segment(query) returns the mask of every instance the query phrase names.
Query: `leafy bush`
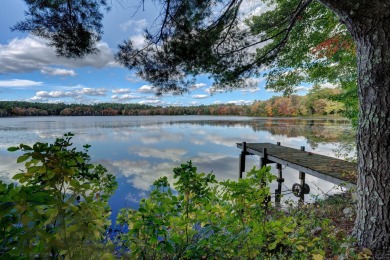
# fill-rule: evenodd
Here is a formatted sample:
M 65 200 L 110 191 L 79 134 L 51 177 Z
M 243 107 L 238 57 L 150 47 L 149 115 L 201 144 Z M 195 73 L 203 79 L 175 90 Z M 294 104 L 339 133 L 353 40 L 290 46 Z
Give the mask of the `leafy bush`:
M 72 147 L 71 141 L 73 134 L 69 133 L 62 138 L 56 140 L 54 144 L 42 143 L 35 143 L 32 147 L 22 144 L 17 147 L 9 147 L 9 151 L 20 151 L 25 152 L 17 158 L 17 162 L 25 164 L 25 170 L 15 175 L 14 179 L 20 182 L 22 186 L 0 183 L 0 235 L 3 239 L 0 245 L 0 257 L 5 258 L 19 257 L 28 258 L 87 258 L 104 255 L 104 247 L 103 240 L 110 222 L 108 218 L 110 214 L 108 199 L 116 188 L 117 184 L 114 176 L 108 173 L 103 166 L 89 164 L 88 145 L 84 145 L 84 151 L 78 151 Z
M 329 220 L 314 218 L 303 209 L 295 210 L 284 210 L 274 208 L 269 201 L 271 196 L 270 189 L 267 185 L 276 178 L 269 173 L 270 167 L 264 167 L 258 170 L 254 168 L 247 174 L 247 178 L 236 181 L 227 180 L 218 184 L 213 174 L 198 173 L 192 163 L 188 162 L 173 170 L 176 181 L 174 187 L 177 193 L 171 188 L 166 177 L 161 178 L 154 182 L 153 187 L 148 198 L 141 200 L 139 209 L 122 209 L 117 220 L 117 224 L 122 225 L 122 233 L 117 237 L 117 242 L 121 249 L 121 254 L 126 257 L 148 259 L 176 259 L 183 258 L 187 259 L 246 258 L 250 259 L 259 258 L 269 258 L 282 259 L 286 258 L 303 259 L 323 259 L 327 253 L 336 254 L 342 252 L 341 244 L 346 240 L 344 235 L 334 233 Z

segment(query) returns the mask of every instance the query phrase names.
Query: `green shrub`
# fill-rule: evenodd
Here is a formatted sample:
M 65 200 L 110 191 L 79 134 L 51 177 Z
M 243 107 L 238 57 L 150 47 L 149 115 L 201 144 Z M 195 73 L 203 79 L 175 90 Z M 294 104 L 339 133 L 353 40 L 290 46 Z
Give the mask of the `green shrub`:
M 117 184 L 114 176 L 108 173 L 103 166 L 89 164 L 88 145 L 84 146 L 84 151 L 78 151 L 72 147 L 71 141 L 73 134 L 69 133 L 62 138 L 56 140 L 54 144 L 42 143 L 35 143 L 32 147 L 22 144 L 17 147 L 9 147 L 9 151 L 20 151 L 25 152 L 17 158 L 17 162 L 25 164 L 25 170 L 15 175 L 14 179 L 20 182 L 20 186 L 9 184 L 0 183 L 0 235 L 3 239 L 0 245 L 0 256 L 5 259 L 14 257 L 23 258 L 91 258 L 104 255 L 104 245 L 103 240 L 110 222 L 108 218 L 110 214 L 108 199 L 116 188 Z
M 122 255 L 126 257 L 141 259 L 216 259 L 220 258 L 227 259 L 258 259 L 268 258 L 275 259 L 293 258 L 298 259 L 323 259 L 327 253 L 334 255 L 342 252 L 341 244 L 346 240 L 345 236 L 334 232 L 334 228 L 327 219 L 319 219 L 314 217 L 303 208 L 286 210 L 281 210 L 273 207 L 269 201 L 271 194 L 268 184 L 276 178 L 269 173 L 270 167 L 264 167 L 258 170 L 254 168 L 247 174 L 247 178 L 233 181 L 216 182 L 214 175 L 210 174 L 198 173 L 192 163 L 188 162 L 173 170 L 176 181 L 174 185 L 176 193 L 171 189 L 166 177 L 160 178 L 155 182 L 148 198 L 141 200 L 139 210 L 127 209 L 122 209 L 116 223 L 129 228 L 124 230 L 117 240 L 120 246 Z

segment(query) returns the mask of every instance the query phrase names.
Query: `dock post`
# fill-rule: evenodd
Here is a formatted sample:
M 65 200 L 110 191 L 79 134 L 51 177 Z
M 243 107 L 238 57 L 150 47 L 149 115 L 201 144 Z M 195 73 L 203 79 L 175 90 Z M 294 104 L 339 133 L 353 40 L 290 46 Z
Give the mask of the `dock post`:
M 305 183 L 305 173 L 300 171 L 299 173 L 299 177 L 300 181 L 301 191 L 299 195 L 300 199 L 299 200 L 300 203 L 303 203 L 304 201 L 304 197 L 305 191 L 304 193 Z M 300 149 L 301 151 L 305 151 L 305 146 L 301 146 Z
M 245 172 L 245 161 L 246 157 L 245 159 L 247 153 L 246 150 L 246 142 L 243 142 L 242 145 L 242 150 L 240 155 L 239 170 L 239 179 L 242 179 L 243 175 L 243 172 Z
M 262 148 L 262 153 L 260 157 L 260 168 L 264 168 L 262 167 L 266 166 L 267 162 L 267 150 L 266 148 Z M 266 183 L 264 179 L 261 182 L 261 186 L 264 187 L 266 186 Z M 270 200 L 270 198 L 267 198 L 267 202 L 271 201 Z
M 278 171 L 278 176 L 277 180 L 278 184 L 278 188 L 275 191 L 275 202 L 276 206 L 280 206 L 281 198 L 282 188 L 282 184 L 284 181 L 284 179 L 282 175 L 282 165 L 278 163 L 276 164 L 276 168 Z M 277 142 L 277 145 L 279 146 L 282 144 L 279 142 Z
M 261 167 L 266 166 L 267 162 L 267 150 L 268 149 L 264 148 L 262 149 L 262 153 L 260 157 L 260 168 L 263 168 Z

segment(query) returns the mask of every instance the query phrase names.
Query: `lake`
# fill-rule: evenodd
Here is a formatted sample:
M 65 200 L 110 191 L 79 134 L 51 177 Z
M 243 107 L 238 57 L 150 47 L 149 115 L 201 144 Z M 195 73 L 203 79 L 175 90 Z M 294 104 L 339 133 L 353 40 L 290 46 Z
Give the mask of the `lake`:
M 0 179 L 10 182 L 12 177 L 23 165 L 16 164 L 17 153 L 8 153 L 7 148 L 21 143 L 31 145 L 36 142 L 53 142 L 56 137 L 61 137 L 64 133 L 71 132 L 75 134 L 73 142 L 79 149 L 85 144 L 91 144 L 90 153 L 93 163 L 100 163 L 116 176 L 119 184 L 118 189 L 110 200 L 114 218 L 120 207 L 137 207 L 139 200 L 147 195 L 150 186 L 154 180 L 165 175 L 172 179 L 172 169 L 189 160 L 198 168 L 198 172 L 213 172 L 219 180 L 238 178 L 238 157 L 240 150 L 236 147 L 236 143 L 247 142 L 279 142 L 283 145 L 299 149 L 300 146 L 305 146 L 306 150 L 325 155 L 344 158 L 353 156 L 355 152 L 354 143 L 354 131 L 348 120 L 340 119 L 264 118 L 197 116 L 151 116 L 145 117 L 121 116 L 103 117 L 32 117 L 0 118 Z M 313 196 L 319 196 L 340 191 L 333 184 L 308 175 L 306 179 Z M 286 194 L 293 184 L 299 182 L 298 172 L 287 168 L 283 170 L 285 181 L 283 187 Z M 247 156 L 247 170 L 259 164 L 259 156 Z M 292 200 L 298 200 L 293 195 L 286 195 Z

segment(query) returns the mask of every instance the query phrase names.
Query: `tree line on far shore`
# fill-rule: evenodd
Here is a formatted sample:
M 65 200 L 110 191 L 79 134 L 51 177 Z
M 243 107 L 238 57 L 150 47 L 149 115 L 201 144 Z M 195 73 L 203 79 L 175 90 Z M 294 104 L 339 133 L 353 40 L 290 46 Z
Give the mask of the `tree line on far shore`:
M 193 106 L 172 106 L 166 107 L 141 104 L 105 103 L 98 103 L 93 105 L 81 104 L 49 103 L 44 103 L 20 101 L 0 101 L 0 117 L 15 116 L 98 116 L 133 115 L 228 115 L 251 116 L 300 116 L 323 115 L 344 115 L 348 112 L 345 105 L 337 99 L 341 92 L 341 89 L 322 88 L 318 86 L 314 86 L 305 96 L 294 95 L 277 97 L 275 96 L 265 101 L 255 101 L 250 105 L 221 104 Z

